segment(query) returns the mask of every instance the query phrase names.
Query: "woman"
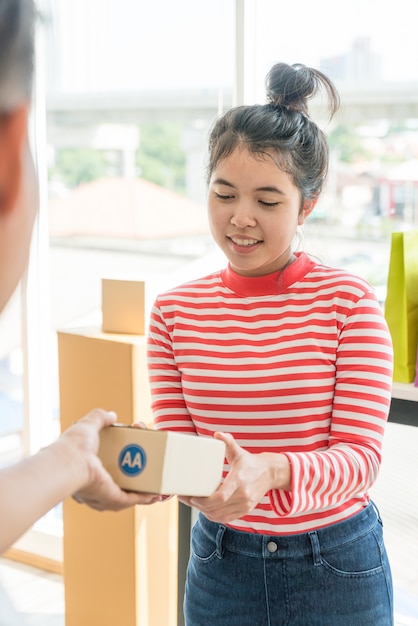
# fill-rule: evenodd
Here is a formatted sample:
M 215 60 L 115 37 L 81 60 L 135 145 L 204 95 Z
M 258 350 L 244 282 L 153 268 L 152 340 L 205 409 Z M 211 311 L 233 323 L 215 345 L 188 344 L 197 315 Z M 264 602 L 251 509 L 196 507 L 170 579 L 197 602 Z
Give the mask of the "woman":
M 180 497 L 182 502 L 201 510 L 192 535 L 192 547 L 186 582 L 185 615 L 187 626 L 252 626 L 256 625 L 387 626 L 393 624 L 392 584 L 380 517 L 367 492 L 378 476 L 382 441 L 390 404 L 392 373 L 392 350 L 389 332 L 372 289 L 363 279 L 319 263 L 292 247 L 296 232 L 313 210 L 326 179 L 329 148 L 324 134 L 308 115 L 307 99 L 325 88 L 332 116 L 338 105 L 338 94 L 332 82 L 322 73 L 306 66 L 278 63 L 267 76 L 268 104 L 233 108 L 216 121 L 209 140 L 208 209 L 212 236 L 229 261 L 227 268 L 158 296 L 152 311 L 149 332 L 149 366 L 155 427 L 223 439 L 228 449 L 222 486 L 209 498 Z

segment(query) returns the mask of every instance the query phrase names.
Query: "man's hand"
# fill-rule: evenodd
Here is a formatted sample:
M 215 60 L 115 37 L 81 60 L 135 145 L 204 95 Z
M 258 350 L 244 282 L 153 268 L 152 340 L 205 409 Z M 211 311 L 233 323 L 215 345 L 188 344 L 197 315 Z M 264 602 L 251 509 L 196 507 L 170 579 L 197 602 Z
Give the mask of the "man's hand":
M 138 504 L 146 505 L 163 500 L 161 496 L 156 494 L 129 492 L 122 490 L 114 481 L 110 475 L 104 468 L 97 455 L 99 447 L 99 433 L 102 429 L 111 425 L 118 419 L 114 412 L 107 412 L 101 409 L 95 409 L 66 430 L 55 445 L 60 447 L 69 458 L 69 464 L 77 464 L 77 469 L 85 474 L 80 479 L 80 487 L 73 493 L 73 497 L 77 502 L 85 504 L 94 509 L 101 511 L 107 510 L 118 511 Z

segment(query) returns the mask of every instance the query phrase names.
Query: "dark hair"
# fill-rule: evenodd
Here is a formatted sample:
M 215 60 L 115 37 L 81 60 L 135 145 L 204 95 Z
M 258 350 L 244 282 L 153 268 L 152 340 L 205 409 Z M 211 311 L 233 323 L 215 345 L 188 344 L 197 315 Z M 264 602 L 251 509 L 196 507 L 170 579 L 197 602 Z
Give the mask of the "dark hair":
M 19 104 L 30 99 L 32 87 L 34 56 L 34 28 L 35 10 L 33 0 L 0 0 L 0 113 L 9 111 Z
M 260 156 L 273 152 L 280 167 L 289 174 L 300 191 L 303 199 L 313 199 L 319 194 L 325 181 L 328 169 L 328 144 L 325 134 L 308 115 L 307 101 L 322 89 L 326 90 L 331 119 L 339 105 L 339 95 L 333 83 L 321 72 L 301 64 L 288 65 L 284 63 L 278 63 L 272 67 L 266 78 L 267 104 L 261 105 L 239 106 L 231 109 L 215 122 L 210 134 L 209 149 L 208 181 L 219 161 L 226 157 L 240 144 L 244 146 L 251 152 Z

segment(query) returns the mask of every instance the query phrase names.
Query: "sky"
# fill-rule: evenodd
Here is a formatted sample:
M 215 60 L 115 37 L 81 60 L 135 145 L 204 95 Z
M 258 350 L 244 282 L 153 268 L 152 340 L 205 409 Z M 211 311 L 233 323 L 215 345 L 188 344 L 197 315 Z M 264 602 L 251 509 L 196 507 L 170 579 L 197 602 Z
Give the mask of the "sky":
M 294 3 L 295 13 L 290 20 L 286 17 L 280 22 L 280 16 L 284 14 L 286 3 L 275 0 L 260 0 L 256 3 L 260 10 L 260 37 L 264 36 L 271 43 L 275 36 L 288 55 L 293 58 L 300 57 L 315 60 L 322 56 L 330 56 L 347 52 L 356 37 L 370 36 L 372 50 L 382 56 L 383 76 L 386 80 L 408 80 L 412 74 L 418 80 L 418 39 L 416 35 L 416 25 L 418 18 L 418 0 L 350 0 L 346 3 L 333 0 L 304 0 Z M 270 52 L 275 47 L 269 44 L 264 48 Z M 274 14 L 276 19 L 270 19 Z
M 235 0 L 38 0 L 42 10 L 52 16 L 53 31 L 48 36 L 55 49 L 50 72 L 55 88 L 64 91 L 136 90 L 141 89 L 231 85 L 234 78 L 235 32 L 234 27 Z M 344 3 L 333 0 L 301 0 L 292 3 L 287 0 L 246 0 L 246 35 L 248 72 L 261 84 L 270 66 L 277 61 L 296 62 L 318 65 L 320 58 L 348 53 L 356 36 L 369 36 L 372 51 L 381 56 L 382 78 L 386 81 L 418 81 L 418 38 L 416 34 L 418 15 L 418 0 L 397 0 L 389 3 L 385 0 L 350 0 Z

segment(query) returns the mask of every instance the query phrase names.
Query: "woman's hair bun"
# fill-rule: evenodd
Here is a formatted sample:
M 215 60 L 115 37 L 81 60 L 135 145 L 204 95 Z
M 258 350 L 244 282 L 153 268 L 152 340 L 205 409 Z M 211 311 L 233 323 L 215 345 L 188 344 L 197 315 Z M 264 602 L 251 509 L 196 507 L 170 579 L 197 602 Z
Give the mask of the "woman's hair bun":
M 282 107 L 308 115 L 308 101 L 324 87 L 328 94 L 330 103 L 331 113 L 331 117 L 335 112 L 339 105 L 339 96 L 331 80 L 320 71 L 299 63 L 291 65 L 284 63 L 277 63 L 271 69 L 267 75 L 266 80 L 266 92 L 268 103 L 273 105 Z

